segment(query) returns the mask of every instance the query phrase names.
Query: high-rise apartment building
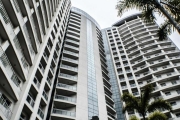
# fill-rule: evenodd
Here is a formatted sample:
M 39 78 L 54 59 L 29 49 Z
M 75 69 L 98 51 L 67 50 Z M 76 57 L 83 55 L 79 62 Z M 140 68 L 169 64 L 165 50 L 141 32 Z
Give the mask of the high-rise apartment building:
M 135 114 L 140 117 L 142 117 L 134 111 L 130 111 L 124 115 L 122 112 L 122 103 L 120 97 L 124 92 L 128 92 L 132 93 L 138 97 L 140 93 L 140 87 L 148 83 L 152 83 L 155 89 L 153 93 L 154 99 L 161 97 L 169 101 L 173 107 L 173 114 L 163 110 L 170 118 L 176 118 L 180 117 L 179 108 L 180 110 L 180 101 L 178 97 L 180 93 L 179 87 L 180 83 L 179 77 L 180 73 L 179 51 L 170 39 L 163 41 L 159 41 L 156 35 L 157 24 L 145 24 L 141 19 L 139 14 L 133 15 L 119 21 L 109 28 L 101 30 L 99 24 L 89 15 L 80 9 L 71 7 L 71 0 L 0 0 L 0 79 L 0 120 L 93 120 L 123 120 L 128 119 L 130 115 Z
M 173 108 L 172 113 L 164 110 L 160 110 L 164 113 L 170 118 L 174 120 L 180 120 L 180 97 L 179 99 L 180 91 L 180 51 L 176 46 L 169 38 L 165 40 L 159 40 L 157 36 L 158 25 L 154 23 L 145 23 L 141 18 L 141 14 L 136 14 L 125 18 L 117 22 L 110 28 L 104 29 L 102 30 L 105 46 L 105 51 L 108 55 L 107 60 L 113 62 L 108 62 L 114 65 L 107 66 L 111 69 L 110 73 L 110 77 L 112 84 L 114 98 L 117 115 L 122 114 L 121 109 L 121 105 L 116 101 L 120 100 L 119 91 L 120 95 L 126 92 L 132 93 L 135 96 L 140 97 L 140 88 L 145 85 L 149 83 L 153 84 L 154 90 L 152 94 L 154 99 L 161 98 L 165 99 L 165 100 L 169 101 Z M 127 120 L 129 119 L 129 116 L 134 115 L 138 116 L 139 118 L 143 117 L 135 111 L 133 110 L 125 113 L 125 116 Z M 120 117 L 117 119 L 120 120 Z
M 62 44 L 66 29 L 70 12 L 71 4 L 69 0 L 4 0 L 0 0 L 0 67 L 0 120 L 39 120 L 46 119 L 52 92 L 54 87 L 53 85 L 56 77 L 56 70 L 60 68 L 58 68 L 58 63 L 61 53 Z

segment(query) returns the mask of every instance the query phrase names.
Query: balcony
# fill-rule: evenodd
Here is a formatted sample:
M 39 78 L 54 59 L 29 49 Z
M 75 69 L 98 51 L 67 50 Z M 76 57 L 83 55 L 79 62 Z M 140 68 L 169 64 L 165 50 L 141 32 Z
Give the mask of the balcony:
M 115 115 L 114 115 L 109 112 L 107 112 L 108 117 L 110 117 L 112 120 L 115 120 L 116 119 Z M 112 118 L 113 118 L 114 119 L 112 119 Z M 109 120 L 110 119 L 108 119 L 108 120 Z
M 64 46 L 66 49 L 67 50 L 74 51 L 78 52 L 80 50 L 78 49 L 80 48 L 69 45 L 65 44 Z
M 60 95 L 56 95 L 55 98 L 55 99 L 60 100 L 61 100 L 74 103 L 76 102 L 76 99 L 71 97 L 64 96 Z
M 65 41 L 70 43 L 76 46 L 79 46 L 79 42 L 73 41 L 75 40 L 66 39 Z
M 57 120 L 59 117 L 59 120 L 75 120 L 76 114 L 77 113 L 65 110 L 59 109 L 54 108 L 51 115 L 52 119 L 53 120 Z
M 73 71 L 77 71 L 76 72 L 78 71 L 78 67 L 74 67 L 62 64 L 61 65 L 60 67 L 63 68 Z
M 54 106 L 58 107 L 58 109 L 65 109 L 72 108 L 76 106 L 76 98 L 72 97 L 67 97 L 70 95 L 59 95 L 59 92 L 58 95 L 55 96 L 54 102 Z
M 68 57 L 69 56 L 74 58 L 78 58 L 79 54 L 74 52 L 66 51 L 68 50 L 63 50 L 64 56 L 67 56 Z M 67 55 L 65 55 L 65 54 L 66 54 Z
M 70 90 L 71 91 L 76 91 L 76 87 L 74 86 L 69 85 L 60 83 L 58 83 L 57 86 L 58 87 Z
M 0 112 L 2 112 L 7 119 L 10 120 L 12 115 L 12 113 L 7 103 L 6 104 L 6 100 L 4 100 L 4 99 L 1 95 L 1 92 L 0 94 L 1 98 L 0 96 Z
M 28 94 L 27 98 L 26 99 L 26 100 L 33 109 L 35 102 L 33 98 Z
M 38 114 L 41 119 L 43 119 L 44 118 L 44 114 L 42 110 L 39 108 L 38 110 Z
M 64 57 L 61 59 L 69 62 L 78 64 L 78 60 L 76 60 L 66 57 Z
M 21 91 L 20 86 L 21 80 L 14 70 L 10 62 L 9 61 L 9 60 L 2 48 L 0 47 L 0 73 L 2 74 L 0 84 L 4 84 L 4 86 L 7 86 L 3 88 L 13 97 L 13 99 L 17 100 L 18 96 L 19 95 Z
M 61 73 L 60 72 L 59 77 L 60 77 L 62 82 L 64 82 L 67 81 L 65 82 L 76 83 L 77 81 L 77 75 L 72 75 Z

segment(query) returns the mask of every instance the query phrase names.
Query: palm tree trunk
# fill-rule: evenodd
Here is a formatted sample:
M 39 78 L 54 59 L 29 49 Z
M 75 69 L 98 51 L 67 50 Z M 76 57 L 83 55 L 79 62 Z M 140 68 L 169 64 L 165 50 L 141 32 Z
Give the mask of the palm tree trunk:
M 155 0 L 155 3 L 160 11 L 165 15 L 170 22 L 174 27 L 175 29 L 176 27 L 176 29 L 179 33 L 180 35 L 180 26 L 179 25 L 171 16 L 164 8 L 165 7 L 162 7 L 160 3 L 159 4 L 158 0 Z

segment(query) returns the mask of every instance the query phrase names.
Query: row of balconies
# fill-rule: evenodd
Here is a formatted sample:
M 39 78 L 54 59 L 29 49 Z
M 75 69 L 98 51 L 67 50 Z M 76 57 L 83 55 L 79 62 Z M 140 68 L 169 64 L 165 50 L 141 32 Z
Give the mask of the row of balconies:
M 67 35 L 68 37 L 69 38 L 65 40 L 66 42 L 65 47 L 63 51 L 63 55 L 61 64 L 60 69 L 61 69 L 59 75 L 58 82 L 56 86 L 56 94 L 54 100 L 54 104 L 55 104 L 51 114 L 51 118 L 52 120 L 57 118 L 57 117 L 61 119 L 70 119 L 75 120 L 76 114 L 74 110 L 73 110 L 76 106 L 76 96 L 78 73 L 77 74 L 78 69 L 78 65 L 79 47 L 79 37 L 75 37 L 75 39 L 74 40 L 74 35 Z

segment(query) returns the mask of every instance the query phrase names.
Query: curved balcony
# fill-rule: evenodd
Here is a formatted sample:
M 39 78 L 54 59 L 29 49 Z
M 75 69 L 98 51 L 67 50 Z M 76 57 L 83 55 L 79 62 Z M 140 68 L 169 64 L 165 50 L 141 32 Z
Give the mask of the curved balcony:
M 64 50 L 72 51 L 75 52 L 73 51 L 78 52 L 79 50 L 79 48 L 77 47 L 73 47 L 75 46 L 65 44 L 64 46 Z
M 78 60 L 73 59 L 66 57 L 63 56 L 62 59 L 62 63 L 70 65 L 77 65 L 78 64 Z
M 51 119 L 54 120 L 75 120 L 76 118 L 76 113 L 74 112 L 65 110 L 53 108 L 52 114 L 51 115 Z
M 72 84 L 77 83 L 77 79 L 78 79 L 77 75 L 73 75 L 62 73 L 60 73 L 59 76 L 60 79 L 61 77 L 61 82 L 65 83 L 69 82 L 67 83 Z
M 63 55 L 64 57 L 73 58 L 77 59 L 79 55 L 78 53 L 72 52 L 65 50 L 63 50 Z
M 77 73 L 78 69 L 78 67 L 74 67 L 62 64 L 61 63 L 60 69 L 61 67 L 61 72 L 66 73 Z
M 67 96 L 71 95 L 75 95 L 76 93 L 76 88 L 77 90 L 76 86 L 74 86 L 66 84 L 58 83 L 56 86 L 56 90 L 57 94 Z
M 58 108 L 63 109 L 74 107 L 76 106 L 76 99 L 72 97 L 69 97 L 61 95 L 55 95 L 54 104 L 56 106 L 58 106 Z

